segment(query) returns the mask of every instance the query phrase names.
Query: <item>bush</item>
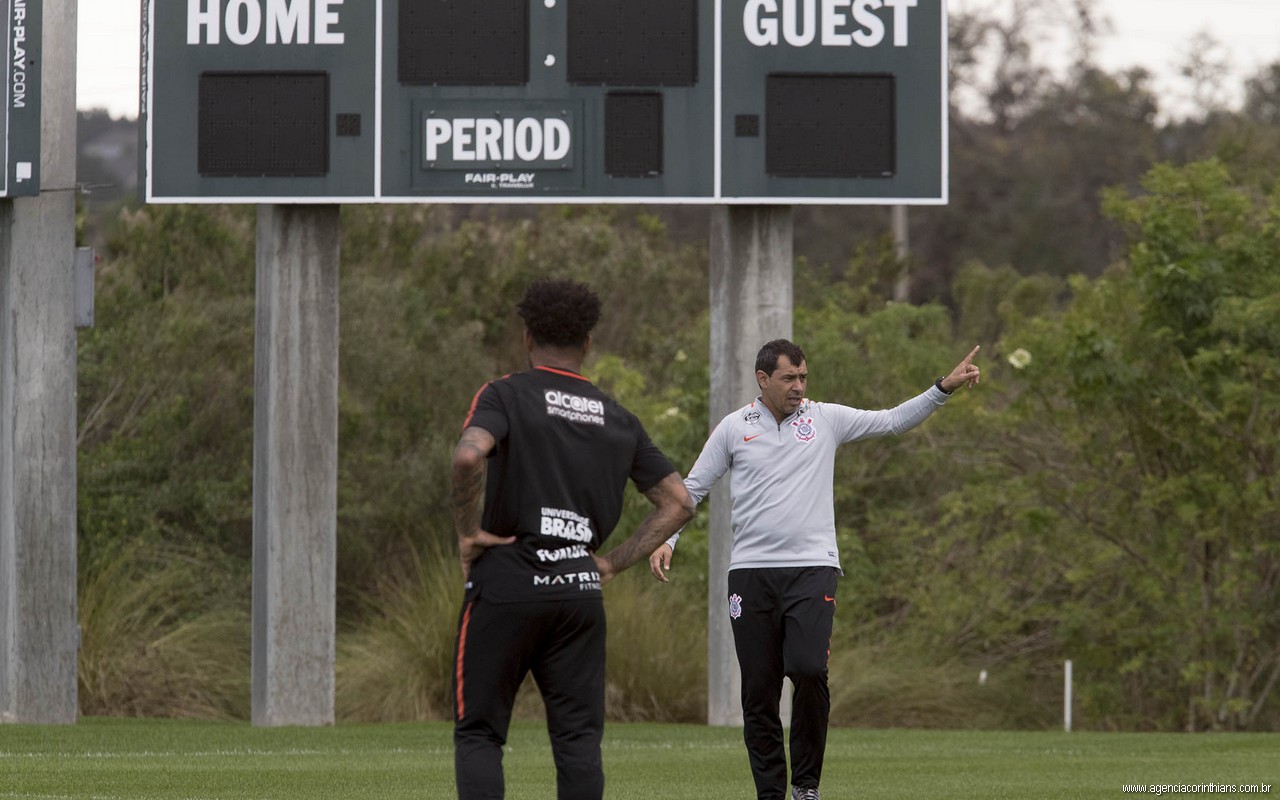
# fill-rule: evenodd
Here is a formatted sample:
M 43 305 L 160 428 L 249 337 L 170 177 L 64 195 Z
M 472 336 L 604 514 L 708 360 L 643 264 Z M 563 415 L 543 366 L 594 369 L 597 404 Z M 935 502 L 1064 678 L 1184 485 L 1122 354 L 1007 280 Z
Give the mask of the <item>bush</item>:
M 427 547 L 425 557 L 415 551 L 380 580 L 375 589 L 364 597 L 360 625 L 338 636 L 335 695 L 336 717 L 350 721 L 405 721 L 450 719 L 451 712 L 451 681 L 458 615 L 462 593 L 457 555 L 438 547 Z
M 248 719 L 250 696 L 250 628 L 248 586 L 223 586 L 216 577 L 227 571 L 206 555 L 142 545 L 115 547 L 84 568 L 79 588 L 79 619 L 83 635 L 78 659 L 80 712 L 85 715 L 231 719 Z

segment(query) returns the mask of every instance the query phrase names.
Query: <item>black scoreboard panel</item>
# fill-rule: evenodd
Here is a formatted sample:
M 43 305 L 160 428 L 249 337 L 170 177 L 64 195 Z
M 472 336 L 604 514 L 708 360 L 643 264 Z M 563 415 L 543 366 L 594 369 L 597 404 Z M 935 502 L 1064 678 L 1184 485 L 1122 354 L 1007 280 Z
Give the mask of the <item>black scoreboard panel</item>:
M 643 177 L 661 174 L 663 163 L 663 136 L 662 95 L 655 92 L 610 92 L 605 98 L 605 171 L 611 177 Z
M 851 75 L 775 74 L 768 76 L 766 84 L 766 173 L 771 176 L 802 178 L 886 178 L 896 174 L 894 79 L 892 75 Z
M 208 72 L 200 75 L 198 107 L 198 172 L 204 176 L 283 177 L 322 176 L 328 173 L 328 76 L 324 73 L 308 72 L 290 73 Z
M 480 2 L 457 0 L 400 0 L 398 32 L 398 80 L 405 85 L 480 86 L 521 86 L 528 82 L 529 0 L 484 0 Z
M 693 86 L 698 80 L 698 17 L 696 0 L 568 0 L 568 81 L 580 85 L 601 84 L 615 86 Z

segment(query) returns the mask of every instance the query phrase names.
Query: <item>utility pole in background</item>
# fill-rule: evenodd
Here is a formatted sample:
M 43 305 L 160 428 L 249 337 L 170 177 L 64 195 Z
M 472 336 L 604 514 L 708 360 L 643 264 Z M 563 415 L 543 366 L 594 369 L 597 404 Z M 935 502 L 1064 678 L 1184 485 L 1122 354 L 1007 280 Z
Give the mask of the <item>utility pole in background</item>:
M 40 193 L 36 196 L 0 200 L 0 722 L 73 724 L 78 716 L 77 661 L 79 638 L 76 603 L 76 450 L 75 215 L 76 123 L 75 100 L 77 0 L 42 0 L 41 45 Z M 13 4 L 0 3 L 14 15 Z

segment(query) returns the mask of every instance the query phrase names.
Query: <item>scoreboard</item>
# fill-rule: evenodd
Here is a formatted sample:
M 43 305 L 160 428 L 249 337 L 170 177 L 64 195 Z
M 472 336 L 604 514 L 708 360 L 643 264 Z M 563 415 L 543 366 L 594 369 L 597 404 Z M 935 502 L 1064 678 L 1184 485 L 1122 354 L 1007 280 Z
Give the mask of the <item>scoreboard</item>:
M 0 178 L 0 198 L 38 195 L 40 190 L 41 118 L 40 70 L 42 29 L 42 0 L 6 0 L 1 4 L 6 10 L 5 32 L 6 54 L 4 72 L 5 85 L 3 125 L 0 129 L 0 148 L 4 156 L 3 174 Z
M 145 202 L 343 203 L 348 202 L 589 202 L 747 204 L 939 204 L 947 201 L 946 0 L 142 0 L 140 193 Z

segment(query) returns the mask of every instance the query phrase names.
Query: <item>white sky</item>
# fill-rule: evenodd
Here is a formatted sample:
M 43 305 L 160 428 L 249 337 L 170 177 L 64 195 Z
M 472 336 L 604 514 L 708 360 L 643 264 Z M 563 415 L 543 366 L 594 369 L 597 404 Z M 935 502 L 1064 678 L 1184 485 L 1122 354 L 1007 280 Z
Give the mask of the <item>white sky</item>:
M 1173 84 L 1177 66 L 1185 61 L 1193 35 L 1206 31 L 1222 44 L 1238 76 L 1249 75 L 1265 64 L 1280 61 L 1280 0 L 1097 0 L 1096 6 L 1114 22 L 1114 33 L 1104 39 L 1098 57 L 1102 66 L 1112 70 L 1134 65 L 1145 66 L 1159 77 L 1157 88 L 1169 89 Z M 77 104 L 80 109 L 105 108 L 115 116 L 136 116 L 138 108 L 139 34 L 139 0 L 80 0 L 78 5 Z M 950 10 L 997 6 L 1009 0 L 949 0 Z M 354 4 L 371 0 L 346 0 Z

